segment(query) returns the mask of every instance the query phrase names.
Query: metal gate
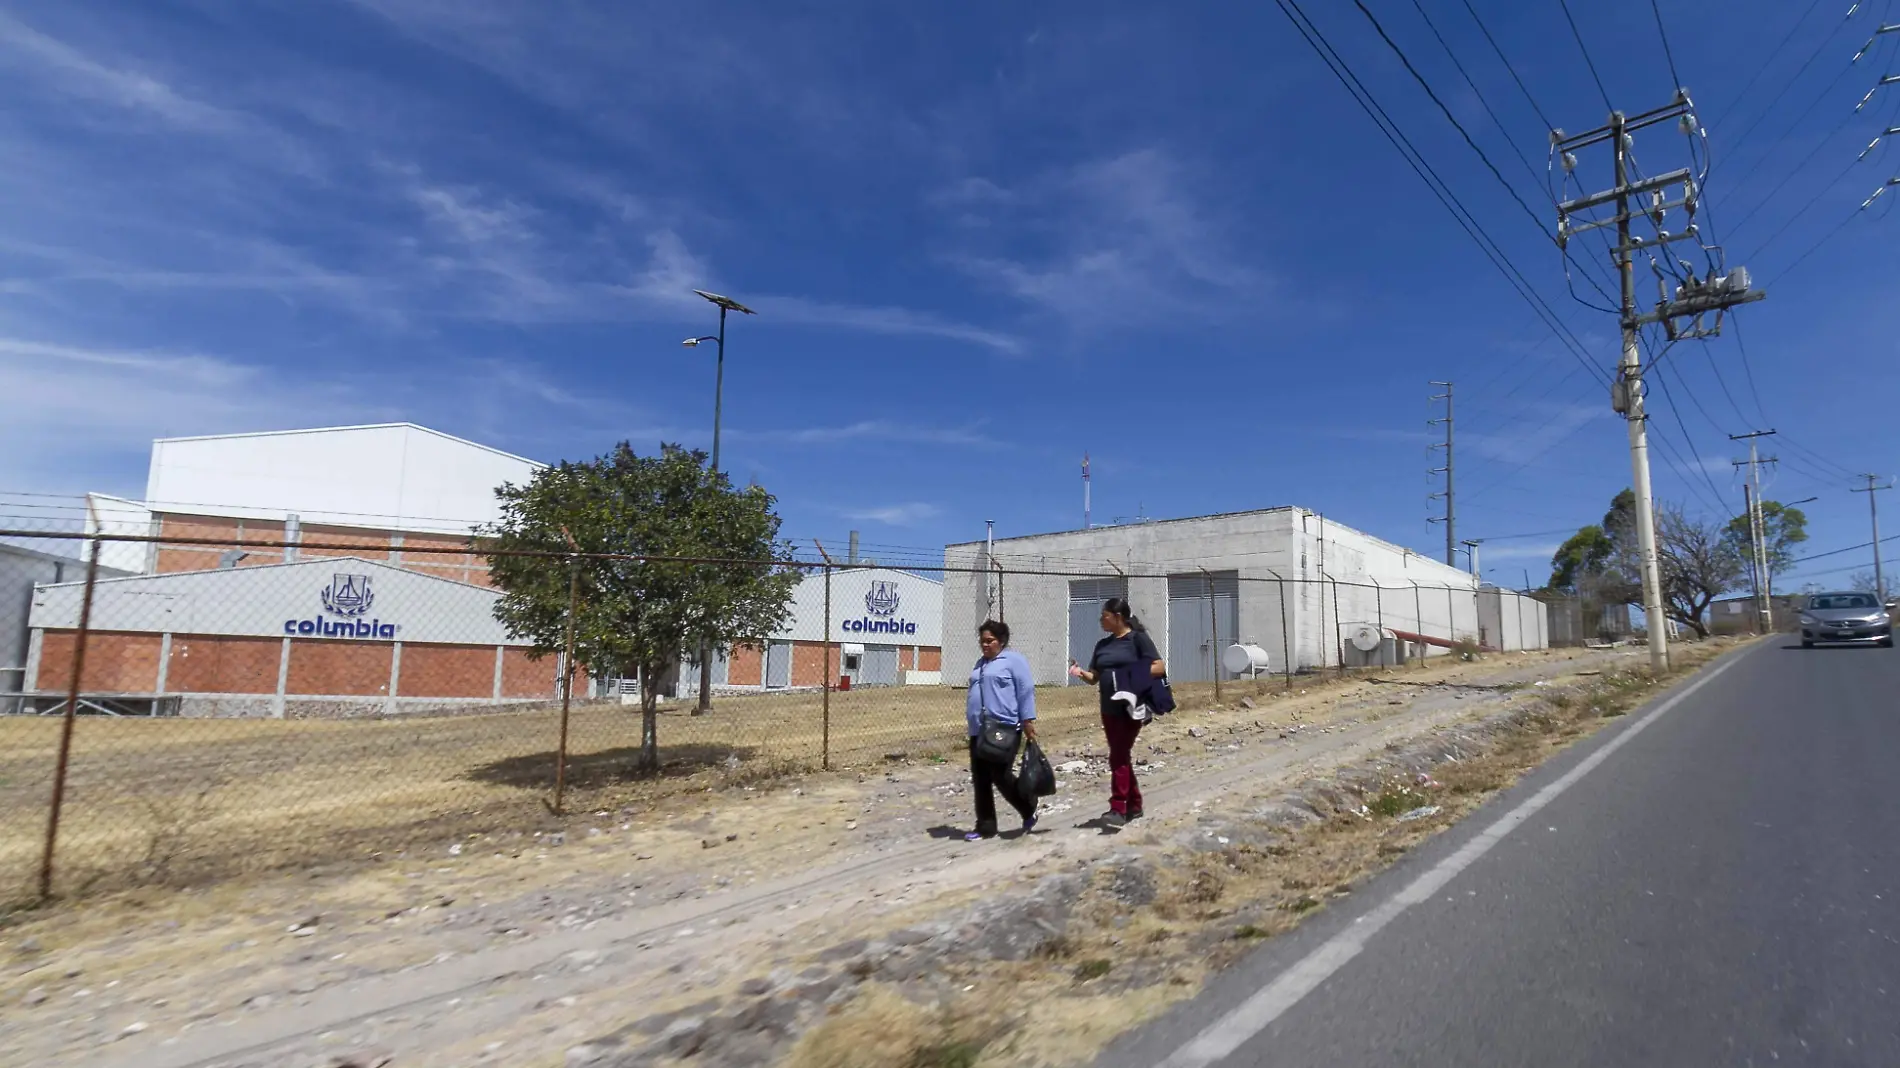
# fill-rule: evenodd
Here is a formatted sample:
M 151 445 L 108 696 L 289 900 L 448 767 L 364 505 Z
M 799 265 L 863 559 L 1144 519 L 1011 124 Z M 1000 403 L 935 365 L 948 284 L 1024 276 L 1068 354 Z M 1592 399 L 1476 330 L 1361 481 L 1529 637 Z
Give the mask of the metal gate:
M 1104 635 L 1100 625 L 1100 615 L 1104 602 L 1112 598 L 1126 598 L 1127 586 L 1125 578 L 1071 580 L 1069 587 L 1069 648 L 1071 658 L 1085 667 L 1089 662 L 1096 643 Z M 1078 684 L 1078 680 L 1064 676 L 1070 684 Z
M 855 684 L 865 686 L 890 686 L 898 684 L 898 649 L 894 646 L 865 645 L 861 668 Z
M 790 684 L 792 652 L 791 642 L 773 641 L 768 643 L 766 651 L 765 676 L 765 686 L 769 689 L 778 689 L 787 688 Z
M 1217 670 L 1223 680 L 1236 677 L 1219 666 L 1220 652 L 1238 640 L 1239 574 L 1231 572 L 1213 572 L 1212 579 L 1205 573 L 1169 576 L 1168 619 L 1168 671 L 1174 680 L 1186 682 L 1213 681 Z

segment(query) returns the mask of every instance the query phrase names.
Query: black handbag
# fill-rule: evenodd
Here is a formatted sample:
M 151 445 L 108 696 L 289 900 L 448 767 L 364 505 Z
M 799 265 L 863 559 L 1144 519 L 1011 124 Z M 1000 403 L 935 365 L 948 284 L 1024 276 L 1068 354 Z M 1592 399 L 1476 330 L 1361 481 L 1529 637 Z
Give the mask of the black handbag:
M 1020 728 L 984 714 L 975 745 L 975 756 L 987 762 L 1007 766 L 1014 762 L 1021 740 Z
M 1032 740 L 1025 747 L 1022 760 L 1022 766 L 1018 782 L 1020 791 L 1026 796 L 1043 797 L 1053 796 L 1058 790 L 1053 768 L 1038 744 Z
M 979 731 L 975 739 L 974 754 L 980 759 L 1007 767 L 1014 763 L 1021 741 L 1021 728 L 989 715 L 982 688 L 986 671 L 979 663 L 979 690 L 980 714 Z

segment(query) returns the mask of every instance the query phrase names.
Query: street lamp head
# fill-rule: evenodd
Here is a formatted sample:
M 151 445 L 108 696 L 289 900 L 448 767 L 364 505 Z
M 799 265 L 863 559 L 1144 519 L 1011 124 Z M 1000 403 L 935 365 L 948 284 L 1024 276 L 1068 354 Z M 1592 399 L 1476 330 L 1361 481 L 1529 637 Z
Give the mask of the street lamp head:
M 683 340 L 682 345 L 689 348 L 695 347 L 702 343 L 718 341 L 718 337 L 714 335 L 692 337 Z
M 684 347 L 695 347 L 699 344 L 701 339 L 697 337 L 692 337 L 684 340 L 682 343 Z
M 730 297 L 695 289 L 693 292 L 710 302 L 725 309 L 749 315 L 757 314 L 752 310 L 746 307 Z

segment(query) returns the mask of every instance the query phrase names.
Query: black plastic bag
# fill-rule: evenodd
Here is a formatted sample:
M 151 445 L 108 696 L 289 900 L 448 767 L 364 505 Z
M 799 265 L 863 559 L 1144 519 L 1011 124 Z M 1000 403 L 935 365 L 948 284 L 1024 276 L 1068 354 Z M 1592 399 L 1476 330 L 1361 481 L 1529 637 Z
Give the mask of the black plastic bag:
M 1058 790 L 1054 770 L 1037 743 L 1032 741 L 1028 743 L 1023 752 L 1022 766 L 1019 778 L 1019 788 L 1025 796 L 1045 797 L 1054 795 Z

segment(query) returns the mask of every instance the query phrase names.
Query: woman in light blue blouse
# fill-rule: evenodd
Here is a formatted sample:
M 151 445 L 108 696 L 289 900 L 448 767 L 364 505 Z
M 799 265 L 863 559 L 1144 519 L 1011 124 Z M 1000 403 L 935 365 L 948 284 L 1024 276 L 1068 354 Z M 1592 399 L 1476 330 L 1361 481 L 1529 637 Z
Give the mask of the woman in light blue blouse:
M 1036 797 L 1024 795 L 1009 762 L 993 763 L 978 757 L 975 744 L 985 715 L 1020 728 L 1028 741 L 1036 741 L 1034 686 L 1027 658 L 1008 648 L 1010 628 L 1000 621 L 985 621 L 978 629 L 981 657 L 971 671 L 966 710 L 976 819 L 975 829 L 964 837 L 970 841 L 993 837 L 999 832 L 993 790 L 1001 792 L 1004 798 L 1022 817 L 1025 836 L 1032 831 L 1036 823 Z

